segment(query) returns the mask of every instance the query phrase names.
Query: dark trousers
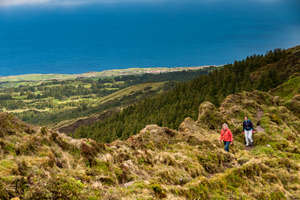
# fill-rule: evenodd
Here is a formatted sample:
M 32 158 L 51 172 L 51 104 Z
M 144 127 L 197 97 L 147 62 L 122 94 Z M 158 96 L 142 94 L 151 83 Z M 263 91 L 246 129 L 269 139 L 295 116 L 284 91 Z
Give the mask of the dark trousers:
M 224 150 L 228 152 L 229 152 L 229 146 L 231 142 L 229 141 L 224 141 Z

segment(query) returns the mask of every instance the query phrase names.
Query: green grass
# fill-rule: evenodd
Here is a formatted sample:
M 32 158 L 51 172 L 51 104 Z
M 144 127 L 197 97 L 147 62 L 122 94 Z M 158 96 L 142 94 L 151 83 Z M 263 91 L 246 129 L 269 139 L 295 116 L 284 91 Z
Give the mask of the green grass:
M 296 76 L 291 78 L 287 81 L 278 87 L 273 90 L 272 89 L 272 94 L 275 95 L 279 96 L 285 99 L 285 100 L 289 100 L 293 98 L 294 96 L 295 95 L 300 93 L 300 76 Z

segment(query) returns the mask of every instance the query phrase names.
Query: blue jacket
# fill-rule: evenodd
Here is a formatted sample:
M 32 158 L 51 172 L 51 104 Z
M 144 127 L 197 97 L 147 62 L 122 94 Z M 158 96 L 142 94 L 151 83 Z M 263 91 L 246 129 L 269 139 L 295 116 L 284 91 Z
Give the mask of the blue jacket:
M 246 131 L 253 130 L 253 126 L 252 122 L 248 119 L 249 120 L 245 120 L 243 123 L 243 130 L 248 130 Z

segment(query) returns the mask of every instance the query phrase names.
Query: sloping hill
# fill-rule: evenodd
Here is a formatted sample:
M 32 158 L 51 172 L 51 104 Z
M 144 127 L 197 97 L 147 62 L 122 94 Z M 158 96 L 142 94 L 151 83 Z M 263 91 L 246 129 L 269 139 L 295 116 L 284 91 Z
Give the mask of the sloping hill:
M 151 125 L 146 126 L 140 133 L 130 137 L 125 141 L 117 140 L 109 144 L 102 144 L 89 139 L 74 139 L 44 128 L 40 129 L 23 124 L 12 116 L 1 113 L 1 125 L 3 132 L 0 139 L 0 198 L 5 200 L 17 197 L 21 199 L 114 199 L 246 199 L 298 199 L 300 194 L 300 120 L 285 104 L 285 100 L 265 92 L 254 91 L 252 92 L 243 92 L 227 96 L 218 108 L 208 101 L 202 103 L 199 107 L 197 121 L 187 118 L 182 122 L 177 130 Z M 252 149 L 246 149 L 243 144 L 243 136 L 241 131 L 242 118 L 246 113 L 256 125 L 258 121 L 262 129 L 254 135 L 255 145 Z M 219 143 L 219 136 L 218 129 L 223 122 L 227 122 L 234 133 L 235 143 L 232 147 L 230 153 L 223 151 L 223 145 Z
M 136 133 L 148 124 L 154 123 L 162 126 L 166 126 L 172 128 L 178 128 L 179 124 L 183 121 L 185 117 L 190 116 L 196 120 L 198 113 L 196 112 L 198 105 L 204 101 L 210 101 L 215 105 L 219 106 L 226 96 L 243 91 L 249 91 L 258 90 L 267 91 L 276 87 L 288 80 L 292 75 L 300 72 L 300 46 L 286 50 L 276 50 L 268 52 L 266 55 L 255 55 L 226 66 L 207 75 L 201 76 L 191 81 L 179 84 L 172 90 L 162 94 L 154 96 L 127 108 L 120 112 L 113 115 L 107 119 L 79 129 L 75 132 L 75 137 L 80 138 L 88 137 L 99 141 L 110 142 L 118 138 L 126 139 L 133 134 Z

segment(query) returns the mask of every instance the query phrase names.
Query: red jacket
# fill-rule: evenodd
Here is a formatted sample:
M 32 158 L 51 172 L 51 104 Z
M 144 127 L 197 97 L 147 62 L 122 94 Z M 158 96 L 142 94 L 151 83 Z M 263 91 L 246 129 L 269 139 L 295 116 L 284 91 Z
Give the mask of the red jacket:
M 230 130 L 228 128 L 224 130 L 223 128 L 221 131 L 220 140 L 223 141 L 228 141 L 232 142 L 233 140 L 233 136 Z

